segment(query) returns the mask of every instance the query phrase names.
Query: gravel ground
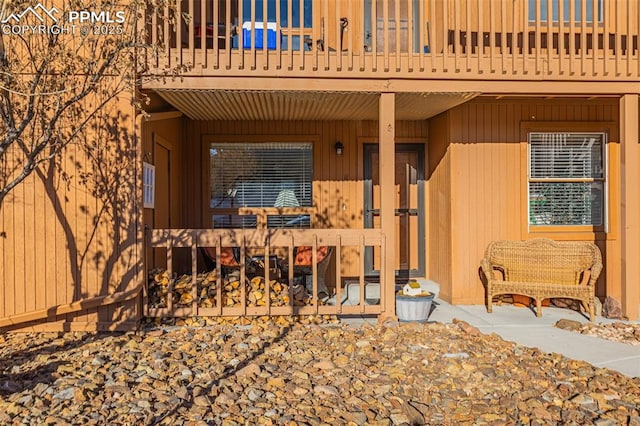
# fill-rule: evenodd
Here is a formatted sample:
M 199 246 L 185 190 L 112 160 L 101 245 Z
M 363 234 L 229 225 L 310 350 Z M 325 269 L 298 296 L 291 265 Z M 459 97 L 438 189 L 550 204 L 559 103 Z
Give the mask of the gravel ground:
M 113 334 L 71 333 L 0 333 L 0 424 L 278 424 L 296 425 L 373 424 L 388 425 L 415 424 L 555 424 L 640 425 L 640 379 L 626 377 L 616 372 L 508 342 L 495 335 L 484 335 L 464 322 L 445 324 L 395 324 L 355 327 L 333 323 L 324 324 L 300 323 L 281 318 L 276 321 L 255 320 L 241 325 L 228 323 L 203 326 L 149 326 L 139 333 Z
M 593 324 L 591 323 L 583 324 L 577 331 L 583 334 L 590 335 L 617 342 L 625 343 L 631 345 L 640 346 L 640 323 L 616 322 L 615 323 L 605 324 Z

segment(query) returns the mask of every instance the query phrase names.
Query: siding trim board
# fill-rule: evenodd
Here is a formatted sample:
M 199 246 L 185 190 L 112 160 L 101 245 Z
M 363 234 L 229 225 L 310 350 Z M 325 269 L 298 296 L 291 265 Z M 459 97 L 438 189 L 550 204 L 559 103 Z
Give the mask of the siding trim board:
M 137 298 L 142 290 L 142 284 L 138 284 L 137 286 L 130 290 L 118 292 L 107 295 L 84 299 L 65 304 L 34 311 L 29 311 L 25 313 L 17 314 L 2 318 L 0 318 L 0 328 L 9 330 L 14 327 L 18 327 L 22 328 L 24 324 L 46 319 L 52 317 L 56 317 L 77 312 L 124 302 Z
M 618 96 L 622 93 L 640 93 L 640 87 L 636 88 L 629 82 L 599 79 L 598 81 L 563 81 L 545 80 L 523 76 L 520 80 L 498 81 L 488 79 L 484 80 L 452 80 L 448 78 L 451 74 L 445 74 L 441 78 L 433 79 L 422 78 L 417 80 L 372 77 L 359 79 L 351 78 L 329 79 L 310 78 L 307 74 L 298 78 L 246 77 L 228 77 L 222 76 L 214 78 L 185 77 L 164 83 L 153 80 L 144 86 L 145 90 L 164 91 L 197 90 L 258 91 L 337 92 L 380 93 L 384 92 L 407 93 L 423 93 L 466 94 L 470 99 L 481 94 L 494 95 L 539 97 L 544 96 L 570 96 L 574 97 L 595 96 Z
M 639 127 L 640 115 L 639 95 L 625 95 L 620 99 L 621 153 L 620 165 L 622 181 L 621 194 L 621 224 L 622 228 L 621 255 L 622 281 L 621 298 L 624 314 L 633 319 L 638 317 L 640 298 L 640 291 L 638 283 L 640 275 L 640 217 L 640 196 L 639 191 L 640 171 Z

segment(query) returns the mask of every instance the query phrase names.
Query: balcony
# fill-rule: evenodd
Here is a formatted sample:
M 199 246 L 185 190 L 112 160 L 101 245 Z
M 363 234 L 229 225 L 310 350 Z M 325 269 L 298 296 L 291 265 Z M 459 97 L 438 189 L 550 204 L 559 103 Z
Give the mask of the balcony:
M 637 81 L 640 74 L 638 37 L 640 25 L 640 10 L 638 0 L 489 0 L 481 2 L 474 0 L 366 0 L 362 1 L 306 0 L 181 0 L 173 9 L 164 6 L 147 9 L 144 23 L 149 41 L 161 47 L 155 52 L 147 51 L 145 75 L 179 75 L 185 77 L 271 77 L 441 79 L 526 80 Z M 184 87 L 184 81 L 165 81 L 149 79 L 144 88 Z

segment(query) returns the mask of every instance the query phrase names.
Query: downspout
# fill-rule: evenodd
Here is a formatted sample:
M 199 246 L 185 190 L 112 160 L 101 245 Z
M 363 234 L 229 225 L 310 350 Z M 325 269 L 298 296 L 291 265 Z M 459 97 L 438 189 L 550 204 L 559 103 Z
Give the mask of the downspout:
M 139 266 L 142 261 L 141 269 L 136 271 L 136 277 L 138 282 L 137 287 L 141 287 L 142 295 L 139 300 L 138 309 L 142 316 L 146 315 L 145 305 L 144 301 L 147 296 L 147 290 L 144 277 L 146 269 L 146 252 L 144 236 L 144 232 L 143 215 L 140 210 L 143 205 L 142 200 L 143 170 L 142 161 L 143 157 L 142 150 L 142 121 L 145 115 L 144 113 L 137 113 L 135 119 L 134 138 L 134 142 L 136 146 L 135 175 L 135 204 L 134 209 L 136 232 L 135 230 L 136 240 L 136 250 L 142 250 L 142 254 L 136 252 L 136 256 L 140 261 L 135 263 Z

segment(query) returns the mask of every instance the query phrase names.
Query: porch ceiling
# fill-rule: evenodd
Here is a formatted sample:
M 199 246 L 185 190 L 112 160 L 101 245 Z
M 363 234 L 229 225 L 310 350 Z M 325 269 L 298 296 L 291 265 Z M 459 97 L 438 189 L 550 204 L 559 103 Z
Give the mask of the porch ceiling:
M 178 89 L 157 90 L 165 100 L 193 120 L 378 120 L 378 93 L 331 92 L 253 91 L 201 90 Z M 418 120 L 427 119 L 475 97 L 479 93 L 449 93 L 424 92 L 420 93 L 397 93 L 396 98 L 396 120 Z

